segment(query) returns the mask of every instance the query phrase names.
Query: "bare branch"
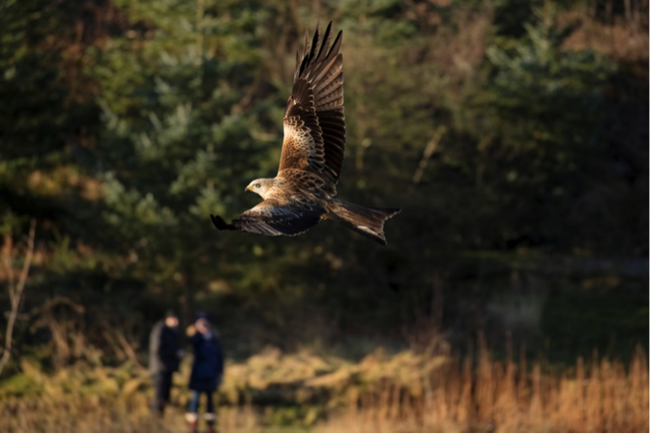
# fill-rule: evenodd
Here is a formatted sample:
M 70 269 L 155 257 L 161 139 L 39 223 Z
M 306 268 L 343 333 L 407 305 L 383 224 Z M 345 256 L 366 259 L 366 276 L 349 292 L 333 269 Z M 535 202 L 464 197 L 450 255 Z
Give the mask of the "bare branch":
M 136 354 L 132 347 L 121 331 L 116 330 L 116 335 L 123 348 L 124 352 L 128 355 L 130 360 L 138 367 L 141 367 Z
M 11 259 L 13 247 L 12 236 L 10 231 L 5 236 L 2 252 L 2 263 L 4 268 L 7 275 L 8 283 L 8 287 L 10 298 L 11 303 L 13 307 L 14 296 L 15 292 L 15 280 L 13 270 L 11 263 Z
M 26 283 L 30 268 L 33 257 L 34 249 L 34 244 L 36 224 L 36 220 L 32 218 L 30 226 L 26 255 L 21 272 L 19 280 L 17 289 L 19 298 L 23 291 Z
M 421 159 L 418 167 L 413 176 L 412 183 L 418 185 L 422 177 L 427 166 L 429 160 L 435 151 L 436 151 L 442 137 L 446 131 L 446 128 L 443 124 L 436 129 L 433 136 L 426 146 Z
M 11 303 L 11 311 L 7 322 L 7 326 L 5 338 L 5 345 L 0 363 L 0 375 L 9 361 L 11 354 L 13 331 L 19 308 L 21 299 L 26 283 L 33 256 L 36 225 L 36 220 L 32 218 L 31 222 L 26 253 L 18 283 L 16 286 L 10 261 L 10 257 L 12 252 L 11 237 L 5 238 L 5 246 L 3 250 L 3 262 L 8 274 L 9 280 L 9 288 Z

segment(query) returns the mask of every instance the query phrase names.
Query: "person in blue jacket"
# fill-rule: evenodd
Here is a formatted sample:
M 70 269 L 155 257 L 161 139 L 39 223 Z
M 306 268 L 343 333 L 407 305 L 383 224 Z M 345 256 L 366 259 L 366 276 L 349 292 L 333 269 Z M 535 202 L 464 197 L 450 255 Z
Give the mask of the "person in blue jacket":
M 198 426 L 198 412 L 200 397 L 203 393 L 206 397 L 206 411 L 204 415 L 207 425 L 207 432 L 215 432 L 216 415 L 214 405 L 214 394 L 223 379 L 223 356 L 220 344 L 212 329 L 208 315 L 204 312 L 199 312 L 193 325 L 188 328 L 188 335 L 194 351 L 194 359 L 191 372 L 189 386 L 192 392 L 189 408 L 186 417 L 190 425 L 190 430 L 196 433 Z

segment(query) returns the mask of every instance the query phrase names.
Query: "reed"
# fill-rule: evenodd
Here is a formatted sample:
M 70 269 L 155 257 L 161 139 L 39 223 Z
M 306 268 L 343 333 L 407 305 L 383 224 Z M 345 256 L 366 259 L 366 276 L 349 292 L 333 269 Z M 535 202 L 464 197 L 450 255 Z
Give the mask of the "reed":
M 488 351 L 481 351 L 474 366 L 468 361 L 451 363 L 423 378 L 422 392 L 417 394 L 391 382 L 379 382 L 349 401 L 347 408 L 334 414 L 315 428 L 320 432 L 588 432 L 648 432 L 649 403 L 648 366 L 645 353 L 638 349 L 627 370 L 621 362 L 602 359 L 586 363 L 579 358 L 575 366 L 560 373 L 549 373 L 542 362 L 533 363 L 529 370 L 524 361 L 516 364 L 512 359 L 504 362 L 491 359 Z
M 462 359 L 426 357 L 412 351 L 391 355 L 371 354 L 359 363 L 330 368 L 330 375 L 304 369 L 302 380 L 292 378 L 286 392 L 302 383 L 305 391 L 322 386 L 330 392 L 319 395 L 328 401 L 294 403 L 296 418 L 277 417 L 283 407 L 227 400 L 227 393 L 222 393 L 218 427 L 221 432 L 295 431 L 310 427 L 317 432 L 648 432 L 649 381 L 647 356 L 640 348 L 627 366 L 620 362 L 594 356 L 590 361 L 578 360 L 574 366 L 558 371 L 542 362 L 526 363 L 526 358 L 494 360 L 486 348 L 475 356 Z M 152 392 L 145 373 L 133 368 L 70 368 L 48 376 L 27 363 L 23 363 L 23 376 L 4 384 L 0 391 L 0 432 L 182 432 L 188 429 L 183 416 L 187 395 L 180 382 L 173 392 L 173 404 L 162 421 L 151 416 L 148 405 Z M 322 358 L 291 354 L 282 356 L 274 353 L 258 355 L 240 366 L 229 365 L 230 380 L 247 381 L 250 394 L 257 387 L 268 395 L 269 391 L 256 375 L 269 371 L 266 360 L 274 361 L 274 371 L 288 372 L 289 367 L 296 369 L 297 360 L 323 367 Z

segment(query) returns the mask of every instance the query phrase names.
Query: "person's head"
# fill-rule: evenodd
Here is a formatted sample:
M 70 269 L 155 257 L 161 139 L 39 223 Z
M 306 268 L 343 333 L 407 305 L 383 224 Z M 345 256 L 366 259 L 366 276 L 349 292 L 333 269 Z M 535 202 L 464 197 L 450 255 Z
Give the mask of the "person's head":
M 197 331 L 203 334 L 207 333 L 210 329 L 210 320 L 209 315 L 205 312 L 200 312 L 196 315 L 195 326 Z
M 166 312 L 164 321 L 166 326 L 171 328 L 175 328 L 179 326 L 179 321 L 177 316 L 172 310 Z

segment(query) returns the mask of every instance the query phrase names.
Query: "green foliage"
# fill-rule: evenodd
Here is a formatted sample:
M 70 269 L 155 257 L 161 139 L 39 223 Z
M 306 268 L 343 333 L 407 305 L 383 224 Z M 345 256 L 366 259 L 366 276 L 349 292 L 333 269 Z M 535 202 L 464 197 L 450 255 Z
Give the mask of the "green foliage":
M 122 251 L 128 251 L 133 272 L 182 297 L 184 315 L 191 315 L 194 296 L 210 280 L 215 278 L 212 258 L 223 256 L 226 246 L 210 224 L 209 213 L 232 215 L 247 206 L 238 201 L 244 185 L 274 164 L 264 162 L 270 149 L 277 150 L 277 143 L 255 138 L 266 133 L 263 125 L 269 117 L 269 105 L 262 103 L 244 111 L 258 75 L 261 55 L 254 43 L 246 43 L 255 22 L 247 10 L 233 6 L 228 20 L 220 15 L 223 5 L 200 9 L 186 8 L 170 2 L 167 12 L 174 11 L 174 19 L 169 22 L 169 15 L 153 18 L 158 25 L 152 36 L 140 35 L 131 39 L 128 31 L 110 48 L 95 52 L 96 78 L 101 87 L 110 91 L 102 98 L 104 128 L 97 148 L 98 156 L 96 168 L 104 186 L 104 220 Z M 281 126 L 276 124 L 274 134 Z
M 145 348 L 146 328 L 168 307 L 180 304 L 186 320 L 197 306 L 214 312 L 229 347 L 238 356 L 270 343 L 289 348 L 316 341 L 328 345 L 346 337 L 400 342 L 420 316 L 432 316 L 432 280 L 445 290 L 445 324 L 461 342 L 485 324 L 465 325 L 466 319 L 498 293 L 511 291 L 511 285 L 484 270 L 513 271 L 524 254 L 537 264 L 530 273 L 543 275 L 544 261 L 573 256 L 626 258 L 647 255 L 647 136 L 628 134 L 629 125 L 647 121 L 647 99 L 622 98 L 647 85 L 645 78 L 620 84 L 623 60 L 569 44 L 580 27 L 567 18 L 582 13 L 564 1 L 545 2 L 452 0 L 309 2 L 210 0 L 116 0 L 100 5 L 23 0 L 0 4 L 0 217 L 3 232 L 19 238 L 31 216 L 39 219 L 39 244 L 44 252 L 36 269 L 26 309 L 42 327 L 21 327 L 21 338 L 33 347 L 55 349 L 53 330 L 66 330 L 68 341 L 88 330 L 87 347 L 95 359 L 124 359 L 112 327 L 124 332 L 136 348 Z M 233 218 L 259 201 L 242 191 L 251 179 L 274 175 L 279 159 L 284 105 L 290 89 L 295 57 L 304 29 L 312 30 L 318 18 L 344 31 L 347 150 L 339 197 L 371 206 L 401 207 L 405 210 L 385 226 L 390 246 L 384 250 L 328 221 L 297 238 L 273 238 L 214 230 L 209 213 Z M 621 278 L 607 293 L 638 286 L 639 274 Z M 87 356 L 58 348 L 62 362 Z
M 597 184 L 602 176 L 600 164 L 607 144 L 602 140 L 603 130 L 611 119 L 611 112 L 604 95 L 604 87 L 614 71 L 613 63 L 591 51 L 576 52 L 563 49 L 562 44 L 567 34 L 565 30 L 540 22 L 537 26 L 526 25 L 526 36 L 521 38 L 499 38 L 486 51 L 491 68 L 489 85 L 469 101 L 469 107 L 460 114 L 458 127 L 473 135 L 479 143 L 477 157 L 481 170 L 478 182 L 488 201 L 490 219 L 509 214 L 503 222 L 507 227 L 498 228 L 502 238 L 498 243 L 521 239 L 536 245 L 542 243 L 563 250 L 568 239 L 576 247 L 570 234 L 576 229 L 561 222 L 569 215 L 585 212 L 573 208 L 576 196 L 585 194 Z M 522 197 L 531 198 L 541 206 L 520 201 Z M 584 248 L 592 248 L 591 240 L 582 240 Z

